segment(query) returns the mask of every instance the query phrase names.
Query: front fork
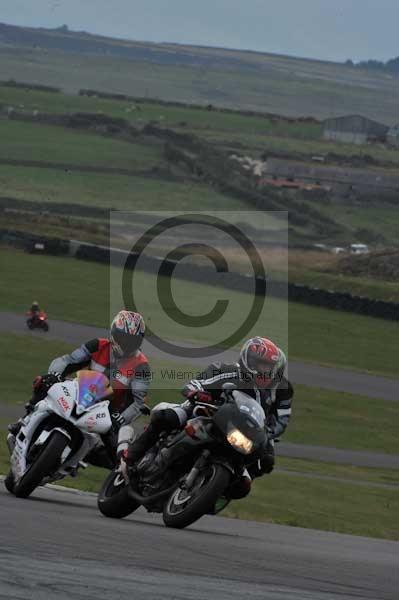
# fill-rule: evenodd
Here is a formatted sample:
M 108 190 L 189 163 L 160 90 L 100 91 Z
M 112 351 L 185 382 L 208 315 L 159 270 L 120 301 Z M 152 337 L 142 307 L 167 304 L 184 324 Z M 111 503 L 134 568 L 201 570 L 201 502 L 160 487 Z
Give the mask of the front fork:
M 195 481 L 199 474 L 206 466 L 212 453 L 207 449 L 205 449 L 197 460 L 189 473 L 186 478 L 185 478 L 181 487 L 187 491 L 189 491 L 193 486 Z M 212 462 L 221 465 L 225 468 L 231 473 L 232 477 L 236 477 L 236 472 L 234 468 L 226 458 L 220 457 L 213 457 Z
M 203 470 L 207 463 L 210 455 L 210 451 L 205 449 L 197 460 L 189 473 L 186 478 L 185 478 L 181 487 L 188 492 L 192 488 L 201 470 Z

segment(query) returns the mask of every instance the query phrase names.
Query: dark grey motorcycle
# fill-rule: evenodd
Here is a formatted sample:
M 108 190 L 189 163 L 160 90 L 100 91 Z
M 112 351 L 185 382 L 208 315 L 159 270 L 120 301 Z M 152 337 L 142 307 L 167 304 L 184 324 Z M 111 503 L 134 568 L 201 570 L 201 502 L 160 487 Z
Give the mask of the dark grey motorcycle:
M 102 514 L 111 518 L 122 518 L 130 514 L 142 505 L 150 512 L 162 512 L 165 526 L 183 528 L 193 523 L 205 514 L 216 514 L 228 504 L 228 490 L 241 476 L 245 467 L 256 460 L 259 453 L 267 444 L 267 433 L 265 427 L 265 415 L 261 406 L 252 398 L 243 392 L 236 390 L 232 384 L 226 384 L 223 402 L 217 406 L 209 404 L 196 404 L 193 417 L 189 420 L 184 430 L 161 436 L 159 440 L 130 471 L 128 476 L 117 469 L 110 473 L 99 492 L 98 507 Z

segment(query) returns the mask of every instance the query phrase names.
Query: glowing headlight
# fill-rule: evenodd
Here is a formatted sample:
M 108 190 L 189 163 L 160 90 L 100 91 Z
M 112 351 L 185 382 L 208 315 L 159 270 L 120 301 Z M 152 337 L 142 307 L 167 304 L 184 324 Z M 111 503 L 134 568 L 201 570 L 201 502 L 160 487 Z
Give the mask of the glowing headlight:
M 249 454 L 252 450 L 253 446 L 253 442 L 244 435 L 237 429 L 233 429 L 227 436 L 227 441 L 237 450 L 245 454 Z

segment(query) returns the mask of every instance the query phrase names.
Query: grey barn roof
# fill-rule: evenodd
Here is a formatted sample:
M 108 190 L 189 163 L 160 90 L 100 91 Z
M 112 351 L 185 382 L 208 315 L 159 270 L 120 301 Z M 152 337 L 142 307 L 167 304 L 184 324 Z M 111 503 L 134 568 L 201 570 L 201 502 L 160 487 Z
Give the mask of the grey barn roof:
M 389 126 L 360 115 L 344 115 L 346 116 L 335 117 L 324 120 L 323 124 L 324 126 L 324 130 L 332 130 L 342 132 L 357 133 L 385 133 L 389 130 Z

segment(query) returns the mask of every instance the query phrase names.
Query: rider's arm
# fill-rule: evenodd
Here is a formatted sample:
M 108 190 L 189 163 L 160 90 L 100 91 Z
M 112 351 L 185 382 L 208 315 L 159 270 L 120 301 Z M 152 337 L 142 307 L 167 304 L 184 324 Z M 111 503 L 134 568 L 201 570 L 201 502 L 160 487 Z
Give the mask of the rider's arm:
M 277 437 L 281 435 L 285 431 L 290 419 L 292 408 L 291 409 L 294 392 L 292 385 L 284 376 L 276 389 L 276 415 L 277 417 L 274 429 L 274 436 Z
M 129 405 L 122 414 L 125 422 L 128 423 L 136 419 L 142 414 L 141 409 L 145 404 L 146 398 L 151 381 L 152 374 L 148 363 L 146 363 L 141 365 L 136 371 L 130 382 L 130 387 L 127 393 L 129 396 L 128 401 Z
M 227 382 L 237 382 L 240 378 L 238 366 L 219 363 L 213 363 L 202 372 L 200 378 L 189 381 L 183 389 L 183 395 L 187 397 L 192 393 L 199 392 L 207 392 L 211 394 L 213 400 L 215 401 L 219 400 L 222 390 L 223 384 Z
M 64 376 L 68 375 L 76 371 L 86 367 L 90 364 L 91 355 L 98 350 L 99 344 L 99 340 L 96 338 L 84 344 L 70 353 L 54 359 L 49 366 L 48 371 L 50 373 L 59 373 Z

